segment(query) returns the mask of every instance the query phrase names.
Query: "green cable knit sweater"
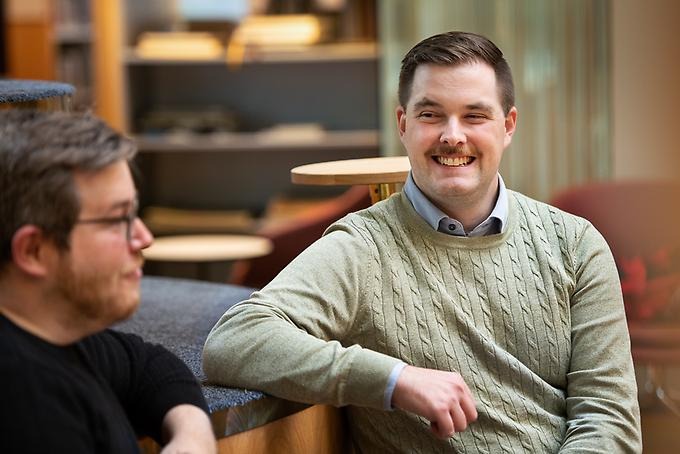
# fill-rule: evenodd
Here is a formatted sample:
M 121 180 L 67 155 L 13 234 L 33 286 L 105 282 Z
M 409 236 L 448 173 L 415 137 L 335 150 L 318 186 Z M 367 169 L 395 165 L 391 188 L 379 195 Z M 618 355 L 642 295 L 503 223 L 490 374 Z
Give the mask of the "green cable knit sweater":
M 289 400 L 347 406 L 353 442 L 358 452 L 562 453 L 640 453 L 641 443 L 636 387 L 618 276 L 612 256 L 602 236 L 586 221 L 511 191 L 507 232 L 480 238 L 455 237 L 432 230 L 401 194 L 340 220 L 263 289 L 230 310 L 216 323 L 204 347 L 204 367 L 209 380 L 232 386 L 255 388 Z M 428 421 L 402 410 L 383 410 L 385 390 L 391 370 L 400 360 L 412 365 L 460 372 L 477 400 L 478 421 L 446 441 L 432 436 Z

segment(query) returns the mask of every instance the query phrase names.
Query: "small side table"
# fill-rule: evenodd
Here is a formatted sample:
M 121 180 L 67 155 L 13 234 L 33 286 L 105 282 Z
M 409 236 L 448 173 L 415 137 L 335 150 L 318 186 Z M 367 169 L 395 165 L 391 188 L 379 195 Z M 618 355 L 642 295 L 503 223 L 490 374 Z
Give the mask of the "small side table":
M 272 242 L 267 238 L 249 235 L 228 235 L 183 235 L 162 237 L 155 239 L 151 246 L 142 252 L 146 260 L 166 262 L 192 262 L 197 264 L 198 270 L 198 278 L 202 280 L 210 280 L 209 265 L 214 262 L 227 262 L 242 259 L 253 258 L 269 254 L 273 248 Z
M 365 184 L 369 186 L 372 203 L 385 199 L 399 190 L 405 181 L 410 170 L 410 164 L 407 156 L 384 157 L 342 160 L 310 164 L 296 167 L 291 170 L 291 178 L 293 183 L 315 185 L 350 185 Z

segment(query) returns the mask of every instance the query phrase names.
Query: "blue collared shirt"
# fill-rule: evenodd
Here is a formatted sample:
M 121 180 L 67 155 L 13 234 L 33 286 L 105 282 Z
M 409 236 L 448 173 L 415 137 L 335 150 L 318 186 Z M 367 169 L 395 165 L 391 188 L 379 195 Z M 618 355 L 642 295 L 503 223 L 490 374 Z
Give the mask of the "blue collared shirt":
M 502 177 L 498 174 L 499 189 L 496 203 L 490 215 L 470 232 L 465 232 L 464 228 L 461 222 L 450 217 L 434 205 L 422 192 L 413 179 L 410 171 L 403 190 L 407 198 L 411 203 L 417 213 L 435 230 L 445 233 L 457 236 L 468 236 L 472 237 L 483 236 L 502 233 L 506 226 L 508 214 L 508 198 L 507 191 Z
M 427 198 L 416 184 L 410 172 L 403 190 L 404 194 L 411 203 L 415 210 L 434 230 L 456 236 L 478 237 L 502 233 L 506 227 L 508 215 L 508 194 L 502 177 L 498 174 L 499 189 L 496 203 L 490 215 L 470 232 L 466 232 L 461 222 L 450 217 L 438 208 Z M 384 397 L 385 409 L 392 409 L 392 397 L 398 377 L 406 365 L 405 363 L 400 363 L 393 368 L 389 377 Z

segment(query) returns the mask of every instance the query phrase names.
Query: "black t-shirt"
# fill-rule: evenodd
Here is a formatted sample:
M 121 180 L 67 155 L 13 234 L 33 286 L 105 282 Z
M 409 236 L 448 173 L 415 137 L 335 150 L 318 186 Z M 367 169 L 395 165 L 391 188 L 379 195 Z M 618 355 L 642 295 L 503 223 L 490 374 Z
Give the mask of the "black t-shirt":
M 67 347 L 56 346 L 31 335 L 0 314 L 0 453 L 138 453 L 137 436 L 148 435 L 160 442 L 161 421 L 169 409 L 183 403 L 193 404 L 208 411 L 200 387 L 193 375 L 183 362 L 163 347 L 147 343 L 135 335 L 106 330 Z

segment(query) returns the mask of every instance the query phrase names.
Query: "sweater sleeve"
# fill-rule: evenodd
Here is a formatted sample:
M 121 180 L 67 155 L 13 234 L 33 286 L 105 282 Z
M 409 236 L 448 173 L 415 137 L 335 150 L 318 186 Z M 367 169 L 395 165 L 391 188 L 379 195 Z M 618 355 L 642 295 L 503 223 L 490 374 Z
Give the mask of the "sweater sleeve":
M 560 453 L 608 453 L 617 452 L 634 453 L 641 452 L 641 435 L 636 383 L 630 349 L 630 344 L 619 279 L 612 255 L 604 239 L 591 224 L 587 223 L 576 244 L 574 256 L 575 288 L 571 298 L 572 346 L 570 367 L 567 379 L 567 428 L 565 440 Z
M 107 380 L 118 397 L 133 427 L 138 435 L 148 435 L 161 443 L 161 430 L 163 419 L 169 410 L 180 404 L 191 404 L 209 412 L 200 385 L 192 373 L 182 361 L 162 346 L 145 342 L 140 337 L 132 334 L 108 330 L 84 340 L 83 346 L 95 369 L 99 373 Z
M 297 257 L 266 287 L 227 311 L 209 334 L 204 348 L 203 365 L 209 380 L 226 385 L 258 389 L 281 398 L 309 403 L 324 403 L 340 406 L 351 404 L 383 409 L 385 392 L 391 371 L 399 360 L 351 343 L 351 332 L 362 329 L 356 321 L 358 311 L 369 306 L 374 292 L 367 284 L 373 260 L 370 241 L 349 224 L 335 225 L 328 233 Z

